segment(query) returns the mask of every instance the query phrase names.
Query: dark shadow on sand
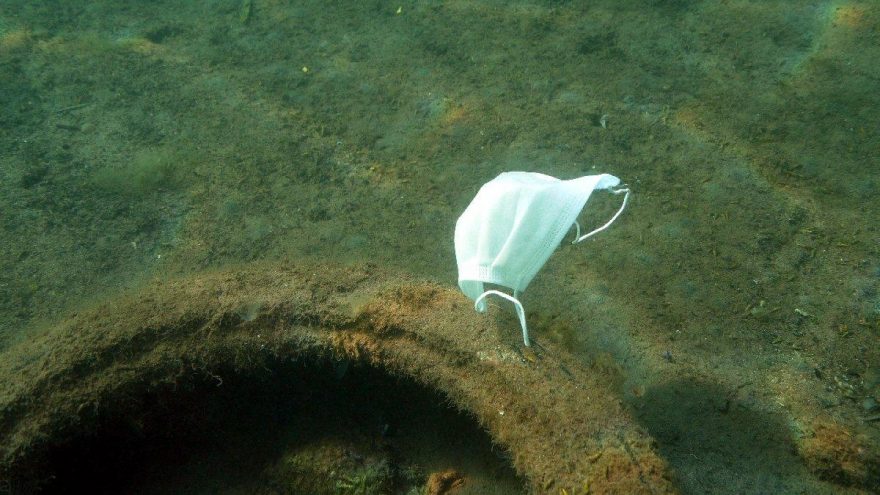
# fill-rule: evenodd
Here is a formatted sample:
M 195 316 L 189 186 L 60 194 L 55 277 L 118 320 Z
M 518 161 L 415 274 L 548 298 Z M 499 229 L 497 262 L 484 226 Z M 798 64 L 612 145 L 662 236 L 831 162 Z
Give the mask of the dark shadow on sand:
M 680 380 L 671 382 L 649 389 L 640 397 L 632 398 L 630 404 L 636 417 L 657 441 L 660 452 L 672 465 L 676 473 L 676 483 L 684 494 L 725 493 L 750 494 L 783 493 L 804 493 L 803 480 L 809 476 L 795 451 L 795 447 L 783 417 L 758 411 L 748 404 L 748 399 L 738 398 L 734 392 L 708 382 Z M 727 487 L 723 492 L 716 491 L 719 487 Z

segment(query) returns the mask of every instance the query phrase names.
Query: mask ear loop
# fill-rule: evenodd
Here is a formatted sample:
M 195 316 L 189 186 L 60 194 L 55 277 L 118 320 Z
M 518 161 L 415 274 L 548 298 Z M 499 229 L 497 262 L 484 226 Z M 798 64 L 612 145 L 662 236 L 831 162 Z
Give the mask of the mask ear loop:
M 511 302 L 515 305 L 516 310 L 522 329 L 523 340 L 526 347 L 530 347 L 530 344 L 525 316 L 523 306 L 517 298 L 497 290 L 489 290 L 482 293 L 475 301 L 475 309 L 479 306 L 488 295 L 495 295 L 503 298 Z
M 575 220 L 576 230 L 576 234 L 575 238 L 572 242 L 573 245 L 581 242 L 587 238 L 596 234 L 608 228 L 619 216 L 623 211 L 627 205 L 630 192 L 630 188 L 622 188 L 624 189 L 610 190 L 611 193 L 616 194 L 626 193 L 620 208 L 612 217 L 608 222 L 588 233 L 581 236 L 579 223 Z

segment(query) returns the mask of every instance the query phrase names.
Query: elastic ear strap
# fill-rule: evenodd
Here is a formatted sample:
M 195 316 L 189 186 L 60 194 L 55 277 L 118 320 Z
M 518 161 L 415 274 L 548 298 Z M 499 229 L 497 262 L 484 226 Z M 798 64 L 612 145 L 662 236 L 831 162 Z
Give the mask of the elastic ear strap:
M 580 225 L 575 221 L 577 228 L 576 239 L 571 243 L 574 244 L 581 242 L 587 238 L 600 232 L 608 228 L 619 216 L 624 210 L 628 202 L 630 191 L 627 187 L 622 189 L 614 190 L 609 191 L 614 194 L 626 193 L 620 208 L 612 217 L 608 222 L 592 231 L 581 236 L 580 233 Z
M 512 296 L 497 290 L 489 290 L 482 293 L 475 301 L 475 310 L 488 295 L 495 295 L 503 298 L 513 303 L 514 305 L 521 324 L 524 343 L 526 347 L 530 346 L 527 326 L 523 307 L 519 300 Z

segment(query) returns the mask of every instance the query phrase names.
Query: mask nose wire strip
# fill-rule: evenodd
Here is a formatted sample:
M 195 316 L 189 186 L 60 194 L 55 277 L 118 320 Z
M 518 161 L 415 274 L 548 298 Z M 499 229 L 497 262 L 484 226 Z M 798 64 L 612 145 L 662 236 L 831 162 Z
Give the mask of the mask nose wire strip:
M 516 310 L 522 329 L 523 338 L 525 346 L 529 348 L 530 344 L 527 326 L 523 307 L 519 300 L 512 296 L 497 290 L 489 290 L 482 293 L 475 301 L 475 308 L 479 306 L 483 299 L 490 295 L 495 295 L 512 302 L 515 306 Z
M 576 230 L 576 238 L 572 242 L 572 244 L 576 244 L 591 236 L 596 234 L 608 228 L 619 216 L 624 210 L 628 202 L 630 191 L 627 187 L 626 189 L 611 190 L 610 193 L 616 194 L 625 193 L 624 199 L 620 208 L 607 223 L 582 236 L 580 234 L 580 224 L 575 220 Z

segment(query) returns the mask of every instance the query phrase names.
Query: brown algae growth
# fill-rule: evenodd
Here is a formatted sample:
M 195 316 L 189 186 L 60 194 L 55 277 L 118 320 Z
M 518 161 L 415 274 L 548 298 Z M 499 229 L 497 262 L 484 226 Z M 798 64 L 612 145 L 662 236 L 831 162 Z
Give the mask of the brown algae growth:
M 402 484 L 444 486 L 456 493 L 492 493 L 484 487 L 499 486 L 497 494 L 525 490 L 543 493 L 674 493 L 667 465 L 654 450 L 651 439 L 624 410 L 602 374 L 587 370 L 567 353 L 548 343 L 543 353 L 524 360 L 509 343 L 494 318 L 476 315 L 465 298 L 451 289 L 381 273 L 374 268 L 346 269 L 323 266 L 262 265 L 155 283 L 138 292 L 72 316 L 40 336 L 10 350 L 0 367 L 0 476 L 22 491 L 92 486 L 108 490 L 137 489 L 145 492 L 180 489 L 188 479 L 169 457 L 186 465 L 183 451 L 207 464 L 225 452 L 236 459 L 232 472 L 257 474 L 265 485 L 242 485 L 243 492 L 292 493 L 353 493 L 374 489 L 386 494 Z M 408 446 L 413 434 L 392 430 L 425 427 L 432 422 L 445 422 L 458 433 L 485 430 L 489 436 L 482 449 L 495 452 L 494 479 L 489 480 L 472 467 L 408 462 L 409 454 L 432 446 Z M 419 427 L 419 419 L 394 419 L 394 410 L 428 419 Z M 287 446 L 271 447 L 283 439 L 291 424 L 296 425 Z M 468 441 L 459 441 L 453 451 L 466 453 Z M 245 454 L 227 452 L 250 444 Z M 428 431 L 422 441 L 439 438 Z

